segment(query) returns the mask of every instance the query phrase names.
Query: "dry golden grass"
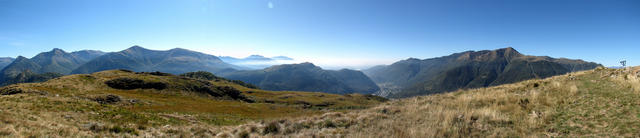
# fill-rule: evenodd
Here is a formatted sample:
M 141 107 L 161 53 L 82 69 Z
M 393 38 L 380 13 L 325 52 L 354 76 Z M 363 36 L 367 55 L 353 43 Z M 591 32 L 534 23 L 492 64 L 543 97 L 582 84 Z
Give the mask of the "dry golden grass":
M 0 126 L 0 136 L 50 136 L 86 136 L 179 137 L 366 137 L 541 137 L 640 137 L 640 83 L 639 68 L 623 69 L 611 69 L 599 68 L 594 70 L 574 73 L 543 79 L 537 79 L 494 87 L 464 90 L 448 93 L 393 100 L 368 109 L 366 105 L 378 104 L 370 97 L 359 95 L 344 96 L 318 93 L 292 92 L 284 92 L 276 93 L 245 88 L 240 88 L 249 96 L 260 101 L 269 101 L 261 104 L 237 103 L 223 103 L 232 101 L 218 101 L 186 95 L 181 100 L 169 101 L 162 101 L 162 97 L 155 97 L 154 91 L 134 91 L 140 95 L 125 91 L 111 92 L 126 98 L 145 99 L 130 110 L 115 110 L 128 105 L 103 105 L 80 98 L 53 97 L 51 91 L 47 96 L 36 93 L 1 96 L 0 121 L 8 125 Z M 127 120 L 149 120 L 132 123 L 102 120 L 104 124 L 91 127 L 84 129 L 79 122 L 100 122 L 96 117 Z M 22 84 L 35 91 L 67 89 L 73 86 L 63 86 L 67 82 L 51 86 L 35 87 L 43 85 Z M 230 118 L 237 121 L 220 126 L 206 122 L 203 118 Z M 74 106 L 58 109 L 57 103 L 69 103 Z M 212 114 L 216 109 L 235 110 L 221 114 Z M 226 105 L 230 107 L 215 107 L 199 108 L 212 104 Z M 227 82 L 214 82 L 218 85 L 237 86 Z M 114 132 L 114 125 L 121 126 L 120 133 Z M 101 90 L 104 88 L 81 88 L 88 90 Z M 82 95 L 70 92 L 65 94 L 83 97 Z M 124 133 L 132 128 L 136 131 L 132 133 Z M 273 110 L 273 112 L 260 110 L 264 108 Z M 248 120 L 238 121 L 238 117 Z M 261 112 L 256 112 L 248 109 L 254 109 Z M 93 115 L 96 113 L 109 115 Z M 143 119 L 127 119 L 139 117 Z M 162 112 L 168 110 L 176 112 Z M 316 105 L 311 107 L 304 105 Z
M 300 92 L 278 92 L 250 89 L 224 81 L 212 82 L 215 86 L 231 86 L 240 90 L 246 96 L 256 101 L 252 103 L 239 100 L 229 100 L 221 99 L 204 94 L 170 88 L 162 90 L 148 89 L 120 90 L 107 87 L 104 82 L 115 78 L 124 77 L 135 78 L 149 81 L 171 83 L 189 83 L 177 77 L 156 76 L 147 74 L 138 74 L 122 71 L 107 71 L 86 75 L 71 75 L 41 83 L 21 84 L 5 87 L 23 90 L 23 93 L 8 95 L 0 95 L 0 137 L 85 137 L 90 136 L 123 137 L 174 137 L 185 136 L 212 137 L 224 132 L 220 126 L 241 124 L 252 121 L 269 120 L 285 117 L 295 117 L 319 115 L 326 112 L 341 112 L 356 109 L 362 109 L 374 106 L 385 100 L 377 97 L 361 95 L 339 95 L 322 93 Z M 120 101 L 111 103 L 97 103 L 96 99 L 103 99 L 109 95 L 119 96 Z
M 631 71 L 599 68 L 595 70 L 574 73 L 545 79 L 528 80 L 523 82 L 492 87 L 458 91 L 450 93 L 416 97 L 391 101 L 370 109 L 343 113 L 328 113 L 318 116 L 276 120 L 272 122 L 255 122 L 233 127 L 227 127 L 223 133 L 259 137 L 308 137 L 312 136 L 321 137 L 474 137 L 612 137 L 640 137 L 640 97 L 637 70 Z M 276 126 L 278 131 L 271 131 L 267 133 L 260 131 L 242 131 L 252 127 L 264 131 L 269 125 Z

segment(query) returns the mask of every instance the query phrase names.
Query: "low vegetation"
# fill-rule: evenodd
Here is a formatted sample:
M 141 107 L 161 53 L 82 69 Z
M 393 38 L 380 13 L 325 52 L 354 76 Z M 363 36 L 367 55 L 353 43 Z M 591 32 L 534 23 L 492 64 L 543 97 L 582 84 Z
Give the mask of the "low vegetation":
M 209 72 L 203 71 L 199 71 L 197 72 L 192 72 L 181 74 L 180 76 L 191 78 L 198 79 L 213 81 L 219 82 L 220 81 L 226 81 L 234 83 L 242 86 L 245 87 L 253 89 L 260 89 L 257 86 L 237 80 L 231 80 L 224 78 L 216 76 L 213 74 Z
M 349 95 L 341 95 L 307 92 L 276 92 L 244 87 L 236 82 L 224 80 L 207 80 L 157 73 L 138 73 L 125 70 L 113 70 L 89 74 L 71 75 L 53 79 L 42 83 L 23 83 L 0 88 L 0 137 L 38 137 L 53 136 L 70 137 L 80 136 L 129 137 L 213 137 L 225 131 L 223 126 L 233 126 L 250 122 L 270 121 L 281 118 L 293 118 L 318 115 L 329 112 L 343 112 L 370 108 L 387 100 L 379 97 L 355 94 Z M 248 136 L 253 133 L 247 132 L 242 135 Z
M 462 90 L 450 93 L 416 97 L 391 101 L 370 109 L 347 112 L 332 112 L 317 116 L 294 118 L 286 118 L 270 121 L 253 122 L 238 126 L 226 127 L 221 134 L 249 135 L 251 137 L 391 137 L 620 137 L 639 137 L 640 125 L 640 68 L 630 69 L 611 69 L 599 68 L 594 70 L 574 73 L 543 79 L 535 79 L 513 84 L 502 85 L 488 88 Z
M 255 103 L 236 100 L 212 100 L 206 96 L 185 96 L 164 90 L 160 91 L 151 89 L 122 90 L 110 89 L 108 93 L 119 97 L 120 102 L 95 102 L 96 96 L 106 99 L 118 99 L 93 90 L 108 90 L 100 86 L 101 82 L 132 74 L 118 71 L 102 72 L 90 75 L 67 76 L 44 83 L 14 85 L 2 89 L 11 90 L 20 89 L 21 91 L 2 96 L 0 102 L 0 121 L 8 125 L 0 126 L 0 134 L 7 136 L 40 136 L 44 135 L 81 136 L 99 135 L 104 136 L 113 136 L 230 137 L 619 137 L 640 137 L 640 106 L 640 68 L 618 69 L 598 68 L 594 70 L 579 72 L 543 79 L 537 79 L 486 88 L 460 90 L 455 92 L 387 101 L 383 98 L 358 94 L 346 95 L 337 95 L 321 93 L 293 92 L 273 92 L 247 88 L 228 81 L 209 81 L 216 86 L 227 86 L 235 88 Z M 93 82 L 97 85 L 76 85 L 70 86 L 68 81 L 87 83 Z M 142 75 L 135 78 L 146 80 L 155 77 Z M 86 94 L 70 92 L 77 89 L 87 90 Z M 90 79 L 78 82 L 81 78 Z M 85 76 L 94 76 L 93 80 Z

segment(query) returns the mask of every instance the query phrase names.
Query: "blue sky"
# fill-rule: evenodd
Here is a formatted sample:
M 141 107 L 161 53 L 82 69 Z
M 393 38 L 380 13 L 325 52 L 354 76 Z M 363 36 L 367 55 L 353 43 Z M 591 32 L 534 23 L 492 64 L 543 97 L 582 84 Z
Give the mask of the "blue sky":
M 421 58 L 431 58 L 469 50 L 495 49 L 510 46 L 525 54 L 582 59 L 601 63 L 607 66 L 617 65 L 619 60 L 626 59 L 633 65 L 640 65 L 640 1 L 634 0 L 54 0 L 0 0 L 0 56 L 15 57 L 19 55 L 31 57 L 40 52 L 58 48 L 69 51 L 92 49 L 110 52 L 122 50 L 136 44 L 151 49 L 163 50 L 179 47 L 217 55 L 242 57 L 257 54 L 269 56 L 285 55 L 304 61 L 309 61 L 327 68 L 338 67 L 360 68 L 368 65 L 387 64 L 410 57 Z

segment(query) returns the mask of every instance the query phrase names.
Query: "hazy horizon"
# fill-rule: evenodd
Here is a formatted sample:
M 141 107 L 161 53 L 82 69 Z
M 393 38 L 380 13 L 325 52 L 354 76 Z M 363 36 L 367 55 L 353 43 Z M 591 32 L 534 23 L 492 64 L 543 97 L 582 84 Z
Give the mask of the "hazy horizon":
M 111 1 L 85 1 L 79 0 L 45 1 L 38 0 L 26 1 L 0 0 L 0 18 L 5 19 L 0 25 L 0 57 L 14 57 L 21 55 L 29 58 L 39 53 L 59 48 L 69 52 L 86 49 L 114 52 L 136 45 L 155 50 L 167 50 L 173 48 L 183 48 L 218 56 L 244 57 L 256 54 L 266 56 L 288 56 L 300 61 L 308 61 L 325 68 L 332 69 L 346 67 L 355 69 L 391 63 L 412 57 L 422 59 L 437 57 L 470 50 L 491 50 L 510 46 L 524 54 L 531 55 L 570 58 L 600 63 L 606 66 L 617 66 L 619 60 L 626 59 L 629 65 L 638 65 L 640 58 L 635 52 L 640 50 L 640 41 L 635 37 L 640 36 L 640 2 L 631 0 L 619 1 L 588 0 L 584 1 L 497 1 L 401 1 L 363 0 L 343 1 L 335 0 L 321 1 L 257 0 L 253 1 L 219 0 L 153 1 L 148 0 L 132 1 L 117 0 Z

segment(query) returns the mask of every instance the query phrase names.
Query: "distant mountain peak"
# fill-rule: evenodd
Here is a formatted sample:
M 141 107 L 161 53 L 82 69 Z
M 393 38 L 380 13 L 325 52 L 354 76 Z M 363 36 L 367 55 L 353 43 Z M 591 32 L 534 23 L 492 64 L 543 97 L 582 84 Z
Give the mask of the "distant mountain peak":
M 254 57 L 267 58 L 261 55 L 251 55 L 248 57 Z
M 304 62 L 302 63 L 297 64 L 299 65 L 310 66 L 314 66 L 315 68 L 315 65 L 313 63 L 309 62 Z M 295 65 L 294 63 L 293 65 Z
M 245 58 L 246 59 L 271 59 L 266 57 L 265 56 L 259 55 L 258 55 L 251 55 Z
M 60 54 L 67 53 L 63 50 L 58 48 L 55 48 L 50 51 L 51 53 Z
M 418 61 L 422 59 L 420 59 L 411 57 L 406 60 L 412 61 L 413 60 Z
M 274 56 L 276 57 L 272 57 L 272 59 L 281 60 L 292 60 L 294 59 L 286 56 Z
M 170 51 L 192 51 L 187 49 L 181 48 L 172 48 L 174 49 L 170 49 Z
M 505 48 L 504 48 L 496 50 L 497 51 L 503 51 L 505 55 L 522 55 L 522 54 L 512 47 L 507 47 Z
M 105 53 L 103 51 L 97 50 L 81 50 L 79 51 L 75 51 L 71 53 L 75 53 L 84 52 L 89 53 Z
M 500 49 L 509 50 L 515 50 L 513 47 L 509 46 L 508 47 L 502 48 Z
M 125 50 L 132 50 L 136 51 L 141 50 L 149 50 L 147 49 L 137 45 L 135 45 Z
M 23 56 L 19 56 L 14 60 L 17 61 L 27 60 L 29 59 Z

